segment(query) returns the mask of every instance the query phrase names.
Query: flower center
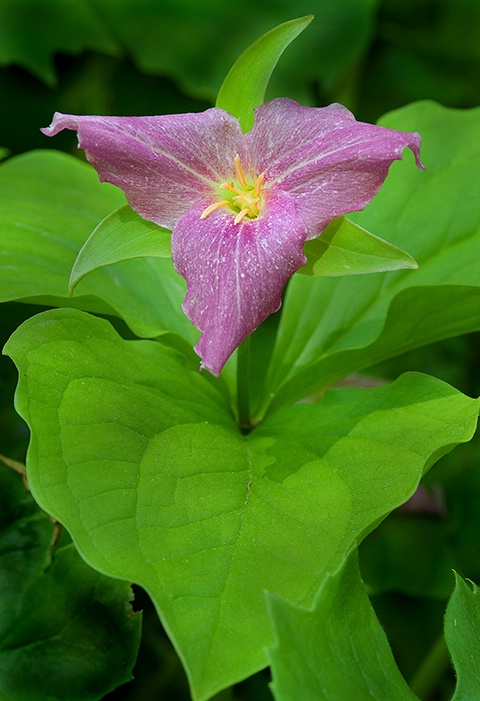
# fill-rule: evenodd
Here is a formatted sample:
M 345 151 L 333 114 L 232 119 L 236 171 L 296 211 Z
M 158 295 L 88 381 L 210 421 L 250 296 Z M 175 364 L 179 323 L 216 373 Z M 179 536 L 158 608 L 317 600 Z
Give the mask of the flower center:
M 227 206 L 235 213 L 234 224 L 238 224 L 244 219 L 254 219 L 258 217 L 261 211 L 262 205 L 262 198 L 261 193 L 264 177 L 263 173 L 257 177 L 255 181 L 248 181 L 241 165 L 238 153 L 234 160 L 234 167 L 236 176 L 236 180 L 223 183 L 218 186 L 221 192 L 215 193 L 222 199 L 206 208 L 202 213 L 200 218 L 204 219 L 216 210 L 222 207 Z

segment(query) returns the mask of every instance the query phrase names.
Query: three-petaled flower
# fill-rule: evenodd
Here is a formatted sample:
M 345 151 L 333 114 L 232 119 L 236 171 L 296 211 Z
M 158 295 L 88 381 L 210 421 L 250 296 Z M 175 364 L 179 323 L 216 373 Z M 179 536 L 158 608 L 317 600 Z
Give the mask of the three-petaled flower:
M 347 109 L 337 103 L 324 108 L 306 108 L 287 98 L 269 101 L 256 109 L 254 127 L 244 135 L 237 119 L 217 107 L 201 113 L 144 117 L 104 117 L 55 114 L 51 127 L 41 130 L 50 137 L 64 129 L 77 130 L 79 143 L 101 178 L 123 189 L 132 208 L 144 218 L 172 230 L 172 262 L 188 284 L 183 310 L 203 334 L 195 348 L 204 367 L 217 376 L 233 351 L 258 325 L 279 308 L 283 289 L 290 276 L 306 262 L 302 246 L 307 239 L 316 238 L 335 217 L 365 208 L 381 186 L 393 161 L 401 158 L 405 147 L 412 149 L 419 167 L 420 136 L 359 122 Z

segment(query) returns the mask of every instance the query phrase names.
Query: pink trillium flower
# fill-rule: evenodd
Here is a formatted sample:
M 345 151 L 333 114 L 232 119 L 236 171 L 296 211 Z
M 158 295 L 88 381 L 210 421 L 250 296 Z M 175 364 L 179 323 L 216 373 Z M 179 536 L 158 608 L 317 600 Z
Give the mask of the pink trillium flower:
M 132 208 L 144 218 L 172 230 L 172 253 L 174 266 L 188 284 L 183 310 L 202 335 L 195 349 L 201 359 L 201 367 L 218 376 L 230 355 L 262 321 L 279 308 L 285 283 L 306 261 L 303 249 L 305 240 L 317 237 L 331 221 L 341 215 L 364 208 L 381 187 L 392 161 L 400 159 L 406 146 L 413 151 L 418 167 L 422 167 L 419 156 L 420 138 L 417 133 L 405 133 L 356 121 L 350 111 L 337 103 L 324 108 L 307 108 L 283 97 L 257 107 L 252 131 L 243 133 L 238 120 L 222 109 L 213 108 L 201 113 L 139 117 L 74 116 L 56 113 L 51 126 L 42 130 L 49 137 L 65 129 L 77 130 L 79 144 L 101 179 L 122 188 Z

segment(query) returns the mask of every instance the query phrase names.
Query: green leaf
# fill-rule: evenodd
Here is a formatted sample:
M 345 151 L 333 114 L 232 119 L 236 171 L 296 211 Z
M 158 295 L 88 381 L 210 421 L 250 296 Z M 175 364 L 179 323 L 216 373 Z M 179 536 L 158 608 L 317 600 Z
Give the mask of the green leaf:
M 271 75 L 281 55 L 286 48 L 313 20 L 313 15 L 306 16 L 286 22 L 274 28 L 259 38 L 241 54 L 232 67 L 220 88 L 216 102 L 216 106 L 225 110 L 237 118 L 244 132 L 250 131 L 254 122 L 254 109 L 263 103 L 266 89 Z
M 395 662 L 386 637 L 376 617 L 361 580 L 355 552 L 342 565 L 336 573 L 325 580 L 311 610 L 300 608 L 267 592 L 268 607 L 275 634 L 276 645 L 269 652 L 273 678 L 272 689 L 276 701 L 344 701 L 350 698 L 356 701 L 419 701 L 403 678 Z
M 445 637 L 455 669 L 457 678 L 456 690 L 451 701 L 474 701 L 480 697 L 480 683 L 478 671 L 479 667 L 480 649 L 480 589 L 472 582 L 466 582 L 455 573 L 455 588 L 447 608 L 445 619 Z
M 422 155 L 427 171 L 416 170 L 412 156 L 406 151 L 403 161 L 394 164 L 382 189 L 363 212 L 352 215 L 355 222 L 370 231 L 388 232 L 390 242 L 408 250 L 419 263 L 419 269 L 367 276 L 354 276 L 337 279 L 292 277 L 287 292 L 276 344 L 266 382 L 266 394 L 275 406 L 295 401 L 342 377 L 409 350 L 447 337 L 478 330 L 480 326 L 480 206 L 477 194 L 480 183 L 480 109 L 461 111 L 447 109 L 424 101 L 396 111 L 381 120 L 385 126 L 408 131 L 418 130 L 422 135 Z M 268 409 L 266 404 L 258 413 L 262 415 Z
M 69 277 L 78 252 L 98 224 L 110 213 L 125 203 L 123 192 L 106 183 L 100 183 L 92 167 L 70 156 L 53 151 L 37 151 L 9 159 L 0 166 L 0 301 L 17 300 L 57 306 L 73 306 L 122 318 L 137 335 L 151 337 L 170 331 L 179 334 L 192 345 L 198 338 L 198 333 L 182 312 L 181 305 L 185 295 L 184 281 L 177 275 L 170 260 L 152 257 L 136 260 L 126 260 L 114 266 L 95 271 L 79 284 L 74 299 L 67 297 Z M 136 225 L 133 221 L 119 231 L 126 234 Z M 139 227 L 148 232 L 150 225 L 143 222 Z
M 50 86 L 57 84 L 53 58 L 56 52 L 77 54 L 86 49 L 117 55 L 121 54 L 121 49 L 90 4 L 84 0 L 50 0 L 44 3 L 37 0 L 3 0 L 0 4 L 0 26 L 2 30 L 0 45 L 0 65 L 13 64 L 21 65 Z
M 318 277 L 335 277 L 396 270 L 408 268 L 415 269 L 419 267 L 409 254 L 397 247 L 375 236 L 358 225 L 344 217 L 340 217 L 326 227 L 320 237 L 306 242 L 304 249 L 307 259 L 306 265 L 297 272 L 301 274 Z
M 310 606 L 327 572 L 335 569 L 352 545 L 363 538 L 384 516 L 412 495 L 424 470 L 455 445 L 470 439 L 476 426 L 478 403 L 443 383 L 423 375 L 407 374 L 394 383 L 368 390 L 333 390 L 318 404 L 297 405 L 272 414 L 246 437 L 236 427 L 227 400 L 200 373 L 189 370 L 181 356 L 155 341 L 124 341 L 106 321 L 75 310 L 54 310 L 30 319 L 16 331 L 5 348 L 21 371 L 15 406 L 33 431 L 28 456 L 29 483 L 41 506 L 65 524 L 88 563 L 105 573 L 136 582 L 148 591 L 185 666 L 196 701 L 201 701 L 268 664 L 264 648 L 273 642 L 263 594 L 267 589 L 298 605 Z
M 144 220 L 126 204 L 111 213 L 100 222 L 82 247 L 75 261 L 70 277 L 69 290 L 69 295 L 81 279 L 90 273 L 100 268 L 126 260 L 145 257 L 154 257 L 167 258 L 171 256 L 170 231 L 150 222 Z
M 132 593 L 128 584 L 99 575 L 85 564 L 71 544 L 53 549 L 51 545 L 55 527 L 50 518 L 37 507 L 18 474 L 0 464 L 0 698 L 15 701 L 95 701 L 131 678 L 140 639 L 140 615 L 132 613 L 129 603 Z

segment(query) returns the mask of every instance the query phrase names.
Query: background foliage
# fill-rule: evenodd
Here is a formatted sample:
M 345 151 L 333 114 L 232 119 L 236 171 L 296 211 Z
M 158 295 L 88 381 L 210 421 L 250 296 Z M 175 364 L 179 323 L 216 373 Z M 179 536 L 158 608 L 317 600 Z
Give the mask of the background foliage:
M 213 104 L 224 75 L 239 53 L 263 32 L 291 17 L 313 12 L 317 19 L 279 61 L 266 96 L 289 95 L 308 105 L 323 105 L 338 99 L 352 109 L 360 120 L 376 121 L 386 112 L 416 100 L 431 99 L 450 107 L 465 108 L 480 105 L 480 2 L 476 0 L 316 0 L 291 2 L 244 0 L 241 14 L 256 21 L 242 21 L 236 5 L 209 0 L 0 0 L 0 86 L 3 107 L 0 117 L 2 155 L 23 153 L 33 148 L 60 149 L 76 154 L 75 136 L 65 132 L 52 142 L 41 135 L 38 128 L 48 124 L 54 111 L 93 114 L 155 114 L 202 110 Z M 360 565 L 379 618 L 385 628 L 402 672 L 427 698 L 431 691 L 423 685 L 418 663 L 430 654 L 444 676 L 432 699 L 449 699 L 455 682 L 444 653 L 437 647 L 447 600 L 455 584 L 450 570 L 480 582 L 480 521 L 477 507 L 480 497 L 479 443 L 475 439 L 442 460 L 424 480 L 430 491 L 407 508 L 395 512 L 365 540 L 360 550 Z M 138 588 L 135 607 L 145 609 L 142 645 L 133 681 L 103 697 L 111 700 L 190 699 L 181 665 L 163 633 L 146 595 Z M 472 397 L 480 394 L 480 375 L 478 370 L 479 334 L 470 334 L 416 350 L 368 370 L 361 383 L 393 379 L 406 370 L 420 370 L 445 380 Z M 12 399 L 17 375 L 9 358 L 0 358 L 0 452 L 22 461 L 28 440 L 26 427 L 13 410 Z M 2 345 L 20 322 L 38 312 L 40 307 L 6 302 L 0 308 Z M 223 694 L 224 699 L 272 699 L 262 672 Z M 82 236 L 82 222 L 65 222 Z M 137 323 L 162 325 L 162 319 L 144 319 Z M 112 190 L 112 209 L 123 202 Z M 28 189 L 28 180 L 19 172 L 19 182 Z M 64 199 L 59 182 L 58 198 Z M 43 533 L 46 548 L 50 537 Z M 87 203 L 95 211 L 95 200 Z

